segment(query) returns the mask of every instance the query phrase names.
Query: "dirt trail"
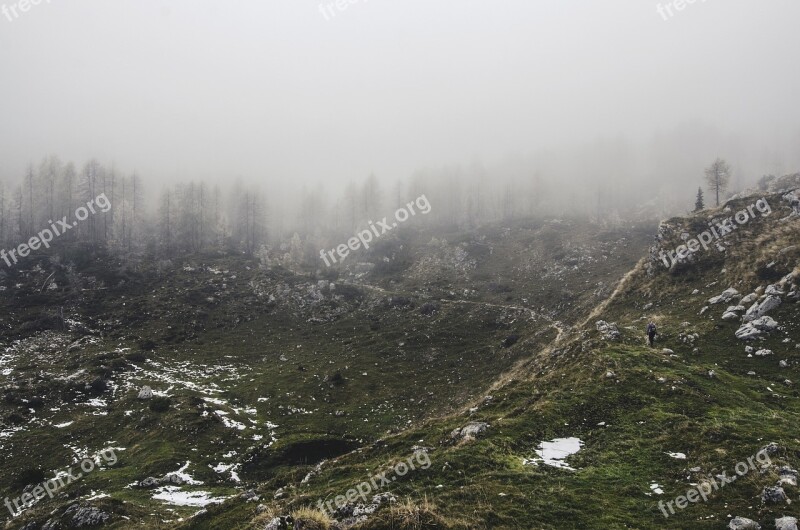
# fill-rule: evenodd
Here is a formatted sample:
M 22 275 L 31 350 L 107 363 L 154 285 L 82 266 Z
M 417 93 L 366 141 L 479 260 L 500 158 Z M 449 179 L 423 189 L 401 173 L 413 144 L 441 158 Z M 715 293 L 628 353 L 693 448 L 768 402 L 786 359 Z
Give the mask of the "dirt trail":
M 525 312 L 529 312 L 532 320 L 537 321 L 542 319 L 548 322 L 550 326 L 557 330 L 557 335 L 553 342 L 559 343 L 563 335 L 567 334 L 571 329 L 562 322 L 553 319 L 549 316 L 529 308 L 515 305 L 496 304 L 487 302 L 468 300 L 432 299 L 434 301 L 444 304 L 468 304 L 489 307 L 515 310 Z M 345 282 L 345 285 L 364 288 L 380 292 L 381 293 L 402 296 L 407 296 L 410 294 L 405 292 L 390 291 L 381 287 L 368 284 L 353 283 Z

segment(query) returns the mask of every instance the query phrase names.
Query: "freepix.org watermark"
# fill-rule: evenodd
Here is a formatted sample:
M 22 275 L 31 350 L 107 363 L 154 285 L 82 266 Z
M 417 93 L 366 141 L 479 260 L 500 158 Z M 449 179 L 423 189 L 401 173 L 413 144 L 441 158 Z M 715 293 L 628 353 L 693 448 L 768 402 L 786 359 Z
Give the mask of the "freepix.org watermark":
M 674 0 L 665 4 L 659 3 L 657 7 L 657 11 L 662 17 L 664 21 L 668 21 L 675 16 L 677 12 L 683 11 L 688 6 L 694 4 L 698 1 L 705 4 L 706 0 Z M 674 8 L 675 12 L 672 12 Z
M 20 1 L 10 4 L 12 5 L 3 4 L 0 10 L 9 22 L 12 22 L 20 17 L 22 13 L 28 12 L 33 6 L 37 6 L 43 2 L 50 4 L 51 0 L 18 0 Z
M 326 502 L 319 498 L 316 506 L 330 517 L 333 517 L 337 509 L 341 509 L 349 502 L 354 502 L 360 498 L 365 504 L 372 493 L 392 484 L 397 478 L 406 475 L 409 471 L 417 469 L 414 459 L 421 469 L 427 469 L 431 467 L 431 461 L 427 452 L 423 450 L 418 450 L 410 457 L 406 461 L 402 461 L 396 464 L 391 470 L 380 473 L 361 483 L 347 491 L 345 495 L 338 495 L 333 499 Z M 395 472 L 393 476 L 386 477 L 391 471 Z
M 773 212 L 767 200 L 762 198 L 734 215 L 718 223 L 709 223 L 710 230 L 706 230 L 695 239 L 688 240 L 685 245 L 681 245 L 672 251 L 666 252 L 662 251 L 659 256 L 666 267 L 669 268 L 679 261 L 684 260 L 691 254 L 698 252 L 702 246 L 703 250 L 708 250 L 708 245 L 717 240 L 722 239 L 755 217 L 755 210 L 761 213 L 762 218 L 768 216 Z
M 370 0 L 335 0 L 324 3 L 319 3 L 319 12 L 322 14 L 326 21 L 329 21 L 337 16 L 337 12 L 344 12 L 349 6 L 361 2 L 366 3 Z
M 431 210 L 431 206 L 424 194 L 413 201 L 409 202 L 406 206 L 399 209 L 395 212 L 395 216 L 396 222 L 389 223 L 386 217 L 375 223 L 369 220 L 368 224 L 370 228 L 361 231 L 356 236 L 349 239 L 346 244 L 341 244 L 331 250 L 320 250 L 320 257 L 329 268 L 332 265 L 328 258 L 329 256 L 333 263 L 338 263 L 335 254 L 343 261 L 351 251 L 355 251 L 361 248 L 368 249 L 369 243 L 373 241 L 373 235 L 377 238 L 397 227 L 399 223 L 404 222 L 417 213 L 414 208 L 415 205 L 423 215 L 428 214 Z
M 100 457 L 107 465 L 112 466 L 116 464 L 117 460 L 113 447 L 99 452 L 92 458 L 85 458 L 80 463 L 81 472 L 73 475 L 73 468 L 69 468 L 66 472 L 58 472 L 55 477 L 40 484 L 27 491 L 20 496 L 9 500 L 8 496 L 4 500 L 5 505 L 13 517 L 20 515 L 24 509 L 28 509 L 32 507 L 47 495 L 52 499 L 55 493 L 69 484 L 81 478 L 85 472 L 87 474 L 94 470 L 96 465 L 100 465 Z
M 104 192 L 95 198 L 91 200 L 84 206 L 77 208 L 74 214 L 76 221 L 70 224 L 65 216 L 60 220 L 58 220 L 54 223 L 51 219 L 49 222 L 51 226 L 41 231 L 26 243 L 22 243 L 17 247 L 8 251 L 4 249 L 0 250 L 0 258 L 10 267 L 18 262 L 18 257 L 27 257 L 31 251 L 37 250 L 43 246 L 48 249 L 54 238 L 64 234 L 66 231 L 70 230 L 78 225 L 78 221 L 84 221 L 89 217 L 89 213 L 93 214 L 97 213 L 95 206 L 99 207 L 101 212 L 105 213 L 109 211 L 112 205 Z
M 696 488 L 692 488 L 687 491 L 686 496 L 682 495 L 669 502 L 659 501 L 658 505 L 665 518 L 675 514 L 674 505 L 681 510 L 685 509 L 691 503 L 697 503 L 702 499 L 703 502 L 707 501 L 709 496 L 729 484 L 734 482 L 737 478 L 745 475 L 751 471 L 757 470 L 754 460 L 763 465 L 771 465 L 771 460 L 767 452 L 767 448 L 763 448 L 754 456 L 748 457 L 747 462 L 743 461 L 736 464 L 735 469 L 735 475 L 727 476 L 725 471 L 708 481 L 699 484 Z M 670 508 L 668 514 L 666 508 Z

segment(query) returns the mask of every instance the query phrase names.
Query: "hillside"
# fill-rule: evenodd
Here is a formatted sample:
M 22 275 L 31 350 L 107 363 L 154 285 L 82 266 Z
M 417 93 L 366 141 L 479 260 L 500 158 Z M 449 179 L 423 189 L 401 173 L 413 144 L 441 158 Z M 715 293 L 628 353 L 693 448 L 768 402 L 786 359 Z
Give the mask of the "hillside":
M 798 204 L 794 195 L 773 194 L 766 197 L 772 213 L 757 214 L 707 250 L 698 252 L 667 270 L 658 256 L 705 231 L 710 220 L 719 221 L 754 203 L 758 196 L 733 199 L 725 208 L 669 220 L 661 225 L 656 247 L 630 271 L 610 299 L 593 310 L 558 341 L 532 352 L 497 384 L 448 416 L 433 418 L 324 463 L 307 476 L 287 484 L 271 482 L 255 489 L 260 501 L 233 500 L 191 519 L 183 528 L 280 528 L 282 518 L 294 512 L 294 528 L 355 527 L 363 529 L 406 528 L 693 528 L 793 528 L 790 517 L 797 517 L 797 468 L 800 451 L 798 376 L 800 353 Z M 389 483 L 376 482 L 364 501 L 347 492 L 383 472 Z M 652 349 L 644 341 L 644 327 L 652 319 L 661 331 Z M 335 523 L 307 509 L 333 501 Z M 746 341 L 736 337 L 742 328 L 753 331 Z M 573 455 L 558 461 L 559 450 Z M 403 462 L 417 464 L 409 472 Z
M 3 398 L 0 446 L 5 453 L 2 489 L 12 502 L 46 480 L 111 447 L 117 462 L 95 461 L 100 468 L 64 485 L 7 523 L 7 528 L 72 528 L 101 523 L 110 528 L 172 528 L 186 520 L 211 528 L 246 527 L 259 503 L 236 501 L 242 497 L 270 499 L 283 487 L 286 502 L 298 502 L 289 492 L 320 464 L 324 473 L 334 458 L 392 440 L 385 450 L 436 418 L 459 413 L 467 403 L 481 399 L 502 374 L 511 373 L 580 322 L 581 316 L 609 295 L 619 277 L 634 264 L 652 239 L 652 224 L 604 229 L 576 219 L 484 228 L 477 232 L 398 232 L 345 269 L 316 272 L 267 267 L 256 260 L 219 252 L 176 262 L 121 262 L 91 247 L 75 247 L 65 260 L 44 253 L 0 278 Z

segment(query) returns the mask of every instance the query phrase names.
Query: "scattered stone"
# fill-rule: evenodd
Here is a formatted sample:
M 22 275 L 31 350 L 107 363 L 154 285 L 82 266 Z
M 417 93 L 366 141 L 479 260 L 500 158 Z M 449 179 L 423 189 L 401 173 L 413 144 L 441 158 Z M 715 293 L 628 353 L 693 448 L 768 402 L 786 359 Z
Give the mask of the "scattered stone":
M 788 366 L 788 365 L 787 361 L 783 360 L 782 359 L 779 363 L 779 366 L 782 368 L 787 368 Z
M 729 288 L 722 292 L 721 295 L 712 298 L 708 300 L 708 304 L 715 305 L 721 303 L 726 303 L 739 295 L 739 291 L 733 288 Z
M 797 519 L 794 517 L 788 516 L 784 516 L 786 517 L 776 518 L 775 523 L 776 530 L 798 530 Z
M 665 348 L 662 350 L 662 354 L 669 355 L 674 354 L 674 351 L 670 349 Z
M 770 295 L 762 302 L 756 302 L 748 309 L 744 317 L 744 321 L 747 322 L 755 320 L 765 315 L 777 307 L 781 304 L 781 298 L 774 295 Z
M 768 332 L 773 331 L 777 329 L 779 325 L 774 319 L 768 316 L 764 316 L 751 322 L 752 326 L 761 331 Z
M 152 488 L 156 487 L 160 485 L 160 480 L 154 477 L 148 477 L 138 482 L 138 486 L 142 488 Z
M 616 324 L 617 323 L 608 323 L 602 320 L 596 322 L 596 328 L 606 340 L 616 341 L 620 339 L 621 335 Z
M 72 515 L 72 528 L 82 528 L 102 525 L 111 518 L 110 514 L 106 513 L 95 507 L 81 507 L 77 504 L 73 504 L 65 511 L 64 515 Z
M 152 398 L 153 397 L 153 393 L 152 389 L 148 386 L 143 386 L 141 390 L 140 390 L 138 394 L 137 399 L 143 400 L 147 400 Z
M 773 355 L 773 351 L 768 349 L 761 349 L 755 352 L 756 357 L 757 356 L 762 357 Z
M 778 486 L 773 487 L 765 487 L 762 493 L 762 500 L 766 503 L 777 503 L 785 501 L 787 497 L 783 488 Z
M 747 323 L 741 326 L 735 333 L 736 338 L 742 340 L 752 340 L 761 336 L 766 332 L 771 332 L 778 328 L 779 324 L 775 320 L 767 316 L 765 316 Z
M 769 296 L 782 296 L 785 294 L 783 290 L 781 290 L 779 286 L 774 284 L 768 286 L 765 291 L 765 294 Z
M 740 517 L 736 517 L 730 521 L 728 527 L 731 530 L 761 530 L 761 526 L 753 520 L 746 518 Z
M 749 354 L 753 353 L 754 352 L 754 348 L 753 347 L 748 345 L 748 346 L 745 347 L 745 352 Z
M 782 467 L 779 473 L 779 481 L 778 485 L 781 486 L 787 485 L 791 486 L 796 487 L 797 485 L 798 472 L 795 470 L 788 467 Z
M 746 306 L 753 303 L 758 299 L 758 295 L 755 293 L 751 293 L 743 298 L 740 302 L 743 306 Z
M 471 422 L 465 426 L 454 430 L 450 434 L 451 441 L 472 441 L 485 432 L 489 427 L 488 423 L 482 422 Z

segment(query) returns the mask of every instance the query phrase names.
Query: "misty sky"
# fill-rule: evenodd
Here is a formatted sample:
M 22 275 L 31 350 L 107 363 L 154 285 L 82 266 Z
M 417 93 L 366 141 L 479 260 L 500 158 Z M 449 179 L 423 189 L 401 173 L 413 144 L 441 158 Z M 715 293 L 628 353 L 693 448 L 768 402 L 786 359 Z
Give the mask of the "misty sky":
M 648 143 L 660 132 L 708 130 L 781 153 L 800 171 L 800 31 L 800 3 L 796 0 L 699 0 L 665 22 L 652 0 L 358 0 L 326 21 L 317 0 L 206 1 L 102 0 L 45 0 L 13 21 L 0 14 L 0 178 L 18 179 L 27 164 L 51 153 L 80 164 L 91 157 L 161 179 L 248 177 L 261 180 L 342 182 L 375 173 L 386 178 L 406 177 L 419 168 L 529 154 L 538 150 L 606 138 Z

